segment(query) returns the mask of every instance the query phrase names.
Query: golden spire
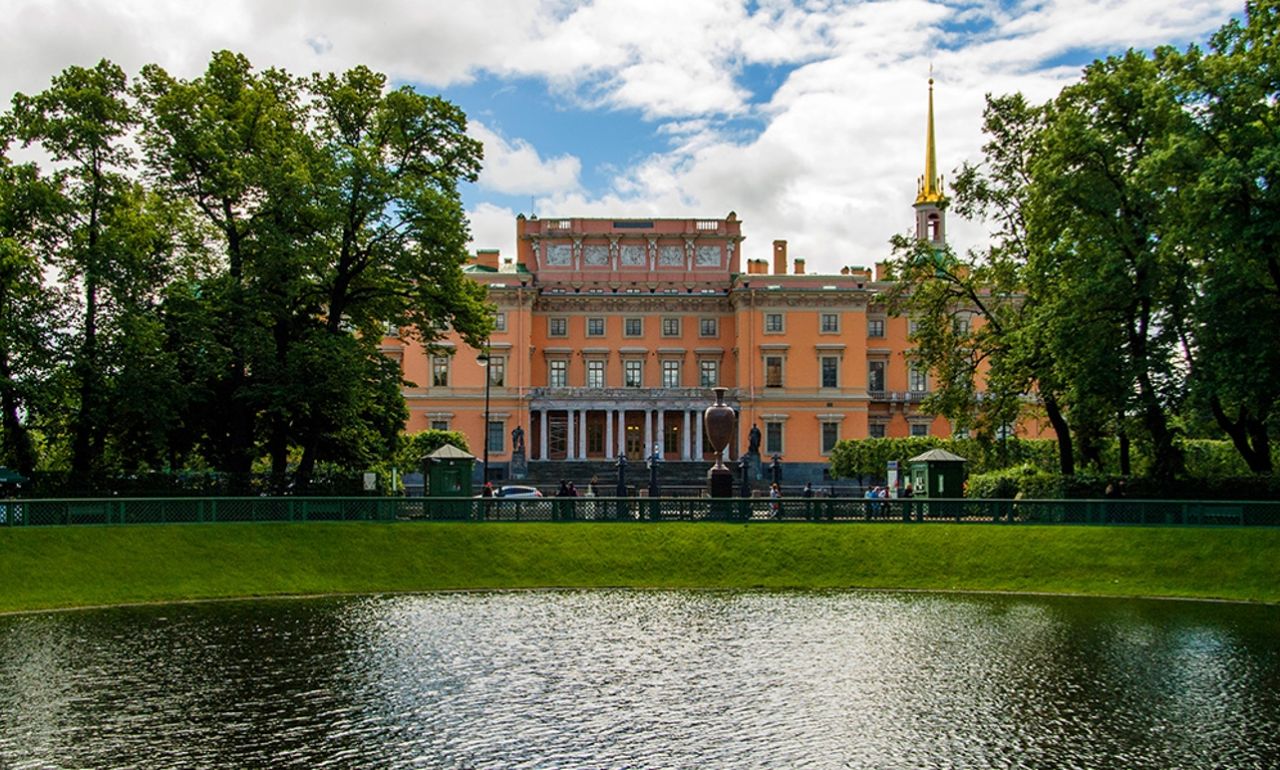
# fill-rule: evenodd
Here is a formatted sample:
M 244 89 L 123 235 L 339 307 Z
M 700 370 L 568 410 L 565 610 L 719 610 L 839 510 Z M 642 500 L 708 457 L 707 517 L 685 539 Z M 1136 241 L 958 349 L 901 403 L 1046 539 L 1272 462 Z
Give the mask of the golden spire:
M 916 204 L 927 203 L 937 203 L 944 200 L 942 180 L 937 171 L 936 151 L 934 125 L 932 64 L 930 70 L 928 112 L 926 134 L 925 174 L 919 181 Z

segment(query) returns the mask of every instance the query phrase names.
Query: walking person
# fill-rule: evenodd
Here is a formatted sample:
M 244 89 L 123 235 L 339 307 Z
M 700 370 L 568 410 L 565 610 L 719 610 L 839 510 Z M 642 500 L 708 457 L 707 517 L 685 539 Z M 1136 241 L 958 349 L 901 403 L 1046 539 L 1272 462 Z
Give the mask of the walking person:
M 781 506 L 780 504 L 781 494 L 779 485 L 776 482 L 771 484 L 770 491 L 770 509 L 772 518 L 779 519 Z

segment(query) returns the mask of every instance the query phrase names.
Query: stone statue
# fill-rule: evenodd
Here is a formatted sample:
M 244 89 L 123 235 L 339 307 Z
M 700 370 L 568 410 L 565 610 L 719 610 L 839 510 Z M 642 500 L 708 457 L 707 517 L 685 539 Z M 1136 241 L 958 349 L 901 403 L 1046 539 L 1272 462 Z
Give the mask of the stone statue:
M 761 432 L 757 425 L 753 425 L 749 433 L 748 454 L 759 454 L 761 437 Z
M 512 432 L 511 436 L 513 452 L 518 453 L 523 453 L 525 449 L 524 430 L 521 426 L 517 425 Z

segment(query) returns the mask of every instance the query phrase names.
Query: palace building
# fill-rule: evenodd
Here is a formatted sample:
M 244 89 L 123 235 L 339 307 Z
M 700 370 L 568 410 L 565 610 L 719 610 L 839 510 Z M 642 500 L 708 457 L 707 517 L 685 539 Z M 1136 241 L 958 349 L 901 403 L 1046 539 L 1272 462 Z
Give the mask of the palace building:
M 824 481 L 829 453 L 839 440 L 871 437 L 951 434 L 949 421 L 922 413 L 918 406 L 930 390 L 929 373 L 911 366 L 908 319 L 890 315 L 876 297 L 889 285 L 867 268 L 847 266 L 834 275 L 809 274 L 802 259 L 789 260 L 786 240 L 773 241 L 773 260 L 741 260 L 743 224 L 732 211 L 726 217 L 701 219 L 516 217 L 517 255 L 505 259 L 497 251 L 480 251 L 465 269 L 471 278 L 484 283 L 498 312 L 487 359 L 452 335 L 429 349 L 393 335 L 384 339 L 382 350 L 402 363 L 409 411 L 408 433 L 431 428 L 463 431 L 477 456 L 487 449 L 490 478 L 512 478 L 513 434 L 518 432 L 530 469 L 542 461 L 614 462 L 621 454 L 636 462 L 658 453 L 666 463 L 713 461 L 701 420 L 716 385 L 729 389 L 725 400 L 739 412 L 738 436 L 726 453 L 731 460 L 746 450 L 752 426 L 759 428 L 763 458 L 781 457 L 789 482 Z M 945 238 L 946 200 L 936 166 L 931 79 L 924 170 L 915 204 L 917 237 L 942 245 Z

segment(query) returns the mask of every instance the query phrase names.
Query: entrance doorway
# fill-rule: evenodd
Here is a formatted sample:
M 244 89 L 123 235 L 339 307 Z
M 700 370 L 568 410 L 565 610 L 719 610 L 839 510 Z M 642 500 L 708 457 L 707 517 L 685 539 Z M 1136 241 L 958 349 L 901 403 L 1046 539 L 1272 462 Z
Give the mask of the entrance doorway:
M 625 445 L 626 454 L 629 460 L 634 460 L 646 458 L 646 452 L 644 444 L 644 431 L 642 426 L 629 424 L 626 426 Z

